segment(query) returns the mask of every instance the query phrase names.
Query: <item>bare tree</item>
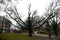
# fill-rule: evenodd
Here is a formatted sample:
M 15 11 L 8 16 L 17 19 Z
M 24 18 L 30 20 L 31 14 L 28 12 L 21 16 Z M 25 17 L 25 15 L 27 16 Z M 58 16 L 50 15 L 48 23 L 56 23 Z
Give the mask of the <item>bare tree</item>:
M 2 34 L 3 28 L 4 23 L 3 25 L 4 22 L 4 17 L 1 18 L 3 19 L 2 22 L 1 32 Z
M 59 3 L 60 5 L 60 1 L 59 0 L 55 0 L 54 2 L 53 0 L 49 7 L 47 11 L 48 15 L 52 13 L 54 14 L 52 15 L 56 15 L 54 17 L 47 21 L 50 21 L 51 27 L 53 28 L 51 28 L 54 32 L 56 37 L 58 37 L 58 33 L 59 21 L 59 17 L 60 19 L 59 14 L 60 16 L 59 12 L 60 14 L 59 10 L 60 12 L 60 7 L 58 6 L 60 6 Z
M 31 5 L 30 3 L 28 10 L 28 24 L 27 24 L 23 21 L 19 15 L 19 14 L 15 6 L 13 7 L 8 7 L 10 8 L 6 7 L 6 9 L 4 11 L 15 21 L 17 22 L 19 26 L 21 26 L 22 29 L 27 29 L 29 33 L 29 36 L 32 36 L 32 21 L 30 20 L 31 18 L 30 19 L 31 14 L 30 9 Z M 32 17 L 33 20 L 33 15 L 36 14 L 36 11 L 34 11 Z M 27 28 L 23 26 L 24 25 L 28 26 L 27 27 Z M 22 24 L 23 24 L 23 25 L 22 26 Z
M 32 21 L 30 19 L 31 19 L 30 17 L 32 13 L 30 11 L 31 4 L 30 3 L 28 10 L 28 25 L 22 20 L 15 6 L 14 7 L 10 6 L 12 7 L 8 7 L 8 5 L 7 5 L 5 10 L 4 10 L 13 20 L 17 22 L 20 27 L 21 25 L 21 28 L 26 29 L 28 29 L 29 35 L 30 36 L 32 36 L 32 29 L 40 28 L 40 26 L 42 26 L 48 18 L 49 19 L 50 19 L 54 17 L 55 15 L 52 11 L 51 15 L 50 13 L 48 17 L 47 17 L 42 21 L 41 22 L 43 23 L 35 27 L 32 27 Z M 34 11 L 32 17 L 32 19 L 33 21 L 33 15 L 37 13 L 38 12 Z M 27 26 L 27 28 L 22 25 L 22 23 Z M 37 24 L 39 22 L 34 23 Z M 54 14 L 54 15 L 53 16 L 53 14 Z
M 20 15 L 19 15 L 20 13 L 19 14 L 17 8 L 15 6 L 8 7 L 8 4 L 5 9 L 4 12 L 6 12 L 10 16 L 10 18 L 17 22 L 18 25 L 21 26 L 22 29 L 27 29 L 29 33 L 29 36 L 32 36 L 32 32 L 33 30 L 32 29 L 37 29 L 37 28 L 40 28 L 40 26 L 44 25 L 46 23 L 46 20 L 52 19 L 53 17 L 55 17 L 56 13 L 54 12 L 55 10 L 54 10 L 56 8 L 57 4 L 53 7 L 53 1 L 51 5 L 47 11 L 50 14 L 46 18 L 43 18 L 43 20 L 40 21 L 41 24 L 38 25 L 36 25 L 36 27 L 32 27 L 32 26 L 35 26 L 35 24 L 37 24 L 39 21 L 35 23 L 34 25 L 32 25 L 32 23 L 33 21 L 31 21 L 31 14 L 32 14 L 32 20 L 33 20 L 33 16 L 37 13 L 37 11 L 34 11 L 33 14 L 31 13 L 31 11 L 30 11 L 31 9 L 30 8 L 31 8 L 31 4 L 29 5 L 29 8 L 28 8 L 28 24 L 26 24 L 21 18 Z M 23 25 L 26 25 L 27 27 L 25 27 Z M 49 11 L 51 11 L 49 12 Z M 22 24 L 24 24 L 22 25 Z M 53 8 L 52 8 L 53 7 Z M 52 8 L 52 9 L 51 9 Z M 42 23 L 41 22 L 42 22 Z M 17 26 L 16 26 L 17 27 Z M 19 28 L 19 27 L 18 27 Z

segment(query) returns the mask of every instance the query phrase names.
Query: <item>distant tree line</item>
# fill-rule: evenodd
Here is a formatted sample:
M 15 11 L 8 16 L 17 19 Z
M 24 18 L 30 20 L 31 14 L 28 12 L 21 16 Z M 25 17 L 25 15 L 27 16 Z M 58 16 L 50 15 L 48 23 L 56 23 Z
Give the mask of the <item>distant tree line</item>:
M 0 16 L 0 33 L 4 32 L 2 31 L 9 32 L 10 32 L 11 25 L 11 21 L 7 19 L 4 17 Z

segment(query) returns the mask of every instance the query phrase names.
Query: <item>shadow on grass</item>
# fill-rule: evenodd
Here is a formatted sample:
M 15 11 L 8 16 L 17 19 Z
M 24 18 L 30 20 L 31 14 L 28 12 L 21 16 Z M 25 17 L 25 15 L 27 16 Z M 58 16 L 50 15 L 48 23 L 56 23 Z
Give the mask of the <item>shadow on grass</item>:
M 4 40 L 6 39 L 0 38 L 0 40 Z

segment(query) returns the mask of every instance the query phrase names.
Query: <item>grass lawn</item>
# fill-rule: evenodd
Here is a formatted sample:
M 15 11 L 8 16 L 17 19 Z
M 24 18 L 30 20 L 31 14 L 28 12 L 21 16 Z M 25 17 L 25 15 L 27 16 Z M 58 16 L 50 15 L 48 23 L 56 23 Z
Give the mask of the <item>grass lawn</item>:
M 25 34 L 13 33 L 2 33 L 4 34 L 0 34 L 0 40 L 49 40 L 49 38 L 47 37 L 43 37 L 39 36 L 27 37 L 29 36 Z M 52 39 L 50 40 L 55 40 L 53 39 Z
M 0 34 L 0 40 L 38 40 L 34 37 L 36 36 L 30 37 L 28 37 L 28 35 L 16 33 L 2 33 L 4 34 Z

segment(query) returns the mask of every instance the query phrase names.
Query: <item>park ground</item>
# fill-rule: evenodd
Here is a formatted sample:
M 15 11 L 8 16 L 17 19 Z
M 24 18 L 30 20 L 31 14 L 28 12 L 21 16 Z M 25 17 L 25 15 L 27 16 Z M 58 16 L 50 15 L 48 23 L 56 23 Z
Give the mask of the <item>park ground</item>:
M 1 34 L 0 32 L 0 40 L 51 40 L 55 40 L 55 37 L 53 37 L 50 39 L 47 37 L 49 36 L 39 36 L 41 35 L 37 36 L 39 35 L 34 35 L 31 37 L 30 37 L 27 35 L 23 33 L 3 33 Z

